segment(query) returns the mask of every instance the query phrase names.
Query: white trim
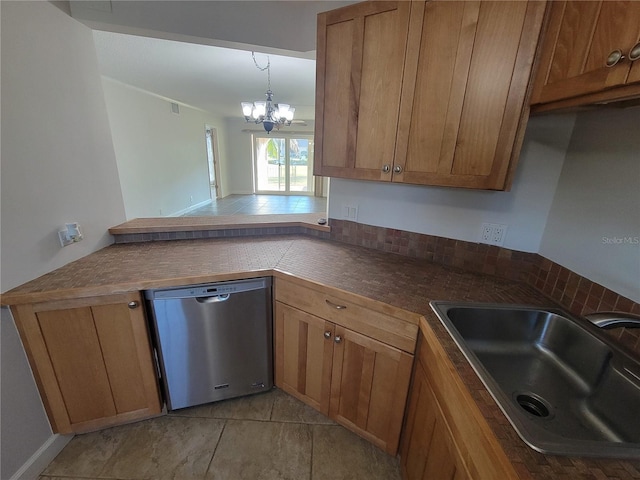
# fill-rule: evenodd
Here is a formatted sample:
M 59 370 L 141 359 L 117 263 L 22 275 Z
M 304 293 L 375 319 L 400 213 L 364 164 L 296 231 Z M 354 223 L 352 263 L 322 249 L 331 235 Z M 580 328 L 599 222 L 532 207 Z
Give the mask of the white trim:
M 173 213 L 169 215 L 166 216 L 170 217 L 178 217 L 190 212 L 194 210 L 208 205 L 212 203 L 212 199 L 208 199 L 206 200 L 196 204 L 189 207 Z
M 36 480 L 45 469 L 70 441 L 75 436 L 71 435 L 65 435 L 53 434 L 25 463 L 9 480 Z

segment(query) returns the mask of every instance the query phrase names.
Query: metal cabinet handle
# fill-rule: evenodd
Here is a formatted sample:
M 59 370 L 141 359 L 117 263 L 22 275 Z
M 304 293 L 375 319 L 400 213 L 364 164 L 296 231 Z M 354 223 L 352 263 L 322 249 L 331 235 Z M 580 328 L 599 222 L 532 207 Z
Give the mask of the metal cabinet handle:
M 128 303 L 128 308 L 133 309 L 137 308 L 139 306 L 139 302 L 135 301 L 132 301 Z
M 619 62 L 625 58 L 621 50 L 617 49 L 613 51 L 612 51 L 607 58 L 606 62 L 606 66 L 608 67 L 612 67 L 619 63 Z
M 328 305 L 334 308 L 340 310 L 348 308 L 344 305 L 339 305 L 332 302 L 327 299 L 325 301 L 327 304 Z
M 383 164 L 382 171 L 384 173 L 389 173 L 391 169 L 389 164 L 385 164 L 384 166 Z
M 629 60 L 633 62 L 639 59 L 640 59 L 640 42 L 631 48 L 631 49 L 628 56 Z
M 401 165 L 395 165 L 393 169 L 393 172 L 398 174 L 402 172 L 402 170 L 403 170 Z
M 334 342 L 339 344 L 340 343 L 342 342 L 342 337 L 339 335 L 337 335 L 336 337 L 335 335 Z
M 230 294 L 219 294 L 221 295 L 217 295 L 208 297 L 195 297 L 195 298 L 198 303 L 205 304 L 222 302 L 226 301 L 230 298 Z
M 324 337 L 327 339 L 330 339 L 332 335 L 333 334 L 329 331 L 325 331 L 324 333 Z

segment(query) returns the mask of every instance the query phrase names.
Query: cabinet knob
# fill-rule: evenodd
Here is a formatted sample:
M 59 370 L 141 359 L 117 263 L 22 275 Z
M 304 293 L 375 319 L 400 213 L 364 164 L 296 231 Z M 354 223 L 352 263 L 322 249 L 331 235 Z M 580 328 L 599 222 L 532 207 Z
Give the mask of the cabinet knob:
M 137 308 L 139 306 L 139 302 L 135 301 L 132 301 L 128 303 L 128 308 L 133 309 Z
M 334 339 L 335 343 L 339 343 L 338 344 L 342 342 L 342 337 L 340 335 L 336 335 Z
M 389 164 L 385 164 L 384 166 L 383 164 L 382 171 L 384 173 L 389 173 L 391 169 Z
M 628 56 L 629 60 L 633 62 L 639 59 L 640 59 L 640 42 L 631 48 L 631 49 Z
M 330 339 L 332 335 L 330 331 L 326 331 L 324 332 L 324 336 L 326 339 Z
M 402 170 L 403 170 L 401 165 L 395 165 L 393 169 L 393 172 L 398 174 L 402 172 Z
M 612 51 L 607 58 L 606 62 L 606 66 L 608 67 L 612 67 L 619 63 L 621 60 L 625 58 L 621 51 L 622 50 L 617 49 L 613 51 Z

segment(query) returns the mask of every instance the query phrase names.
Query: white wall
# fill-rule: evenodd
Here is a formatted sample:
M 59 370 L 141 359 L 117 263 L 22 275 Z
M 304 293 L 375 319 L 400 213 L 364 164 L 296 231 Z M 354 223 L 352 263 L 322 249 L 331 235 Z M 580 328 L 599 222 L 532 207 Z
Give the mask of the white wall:
M 106 110 L 91 31 L 48 2 L 2 2 L 0 8 L 2 39 L 1 51 L 2 73 L 1 94 L 2 98 L 1 259 L 1 291 L 7 290 L 90 253 L 110 243 L 108 228 L 124 221 L 125 216 Z M 2 310 L 1 414 L 2 425 L 0 478 L 8 478 L 40 448 L 53 438 L 20 344 L 8 311 Z M 57 229 L 70 220 L 81 222 L 85 239 L 79 243 L 63 248 L 58 244 Z
M 555 115 L 530 118 L 522 151 L 511 191 L 499 192 L 405 185 L 337 179 L 331 179 L 329 202 L 329 214 L 331 218 L 342 219 L 342 205 L 354 205 L 358 207 L 358 223 L 387 227 L 474 242 L 478 241 L 481 226 L 484 222 L 508 225 L 504 247 L 529 252 L 537 252 L 562 166 L 563 160 L 575 119 L 575 115 Z
M 640 107 L 621 110 L 603 110 L 580 114 L 577 119 L 540 248 L 540 254 L 610 289 L 640 303 L 640 132 Z
M 171 101 L 113 80 L 103 77 L 103 86 L 127 218 L 168 216 L 210 199 L 209 178 L 205 137 L 205 124 L 218 129 L 219 151 L 221 157 L 226 154 L 224 121 L 207 112 L 183 105 L 179 106 L 180 114 L 174 114 L 171 110 Z M 226 170 L 223 162 L 220 170 Z
M 1 384 L 2 398 L 0 414 L 2 421 L 2 433 L 0 437 L 2 458 L 2 467 L 0 473 L 0 478 L 7 479 L 21 467 L 33 452 L 37 451 L 52 434 L 44 409 L 36 388 L 34 380 L 12 318 L 8 308 L 1 308 L 1 314 L 0 349 L 2 369 Z M 19 432 L 26 427 L 29 429 L 29 435 L 24 435 L 21 442 L 15 442 L 15 432 Z M 7 367 L 12 364 L 12 368 Z
M 227 118 L 226 123 L 227 129 L 228 167 L 226 180 L 228 185 L 225 195 L 232 194 L 249 194 L 253 193 L 253 174 L 251 133 L 247 133 L 246 130 L 254 130 L 258 133 L 263 133 L 262 126 L 248 123 L 241 117 L 237 118 Z M 284 127 L 281 132 L 285 137 L 292 134 L 288 132 L 299 132 L 306 135 L 314 133 L 314 122 L 308 121 L 306 126 L 294 124 L 289 127 Z M 279 132 L 272 131 L 271 135 L 277 135 Z
M 1 182 L 2 192 L 2 257 L 1 288 L 5 290 L 59 267 L 111 243 L 107 228 L 124 221 L 124 211 L 110 132 L 91 31 L 47 2 L 6 2 L 2 1 L 2 178 Z M 58 244 L 57 229 L 72 221 L 80 222 L 85 237 L 82 242 L 63 248 Z

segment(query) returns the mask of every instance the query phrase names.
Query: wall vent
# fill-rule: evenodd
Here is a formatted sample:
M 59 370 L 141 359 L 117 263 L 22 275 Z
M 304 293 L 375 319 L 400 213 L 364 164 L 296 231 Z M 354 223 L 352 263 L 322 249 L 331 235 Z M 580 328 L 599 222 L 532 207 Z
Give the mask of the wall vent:
M 172 113 L 177 114 L 181 113 L 180 112 L 179 108 L 179 104 L 172 102 L 171 105 L 171 109 Z

